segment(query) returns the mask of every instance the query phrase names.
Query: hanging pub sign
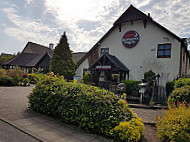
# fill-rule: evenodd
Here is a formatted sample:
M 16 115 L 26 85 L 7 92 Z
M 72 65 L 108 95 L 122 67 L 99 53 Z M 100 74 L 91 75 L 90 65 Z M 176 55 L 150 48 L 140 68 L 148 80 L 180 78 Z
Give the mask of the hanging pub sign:
M 122 41 L 123 45 L 127 48 L 134 48 L 132 47 L 136 46 L 137 42 L 138 44 L 139 39 L 139 35 L 136 31 L 130 30 L 131 31 L 127 31 L 123 36 Z
M 111 69 L 111 66 L 107 65 L 99 65 L 95 67 L 97 68 L 96 69 L 108 70 Z

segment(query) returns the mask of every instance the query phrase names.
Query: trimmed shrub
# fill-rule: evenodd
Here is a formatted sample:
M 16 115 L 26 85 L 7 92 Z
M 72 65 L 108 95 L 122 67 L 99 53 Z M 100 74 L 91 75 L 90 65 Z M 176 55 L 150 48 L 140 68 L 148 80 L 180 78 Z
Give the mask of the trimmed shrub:
M 186 85 L 190 85 L 190 78 L 179 78 L 179 79 L 175 81 L 175 86 L 173 87 L 178 88 L 185 86 Z
M 178 102 L 184 102 L 185 100 L 186 103 L 190 103 L 190 86 L 183 86 L 185 87 L 177 88 L 175 89 L 169 97 L 168 102 L 171 104 L 176 104 L 176 106 Z
M 0 77 L 0 86 L 15 86 L 16 84 L 13 78 L 6 76 L 4 77 Z
M 168 142 L 189 142 L 190 140 L 190 104 L 187 108 L 186 105 L 187 104 L 178 104 L 178 107 L 174 107 L 176 106 L 169 107 L 169 110 L 166 110 L 165 113 L 161 119 L 159 116 L 158 121 L 157 125 L 156 123 L 157 129 L 157 136 L 162 140 Z
M 137 117 L 135 117 L 130 120 L 131 121 L 125 122 L 127 121 L 123 122 L 120 122 L 118 126 L 117 126 L 113 129 L 112 129 L 110 133 L 116 138 L 114 139 L 120 142 L 134 142 L 139 141 L 144 130 L 145 129 L 143 125 L 142 119 Z
M 127 97 L 128 95 L 131 96 L 137 96 L 135 97 L 139 96 L 139 92 L 140 86 L 138 85 L 142 82 L 141 81 L 127 80 L 121 82 L 124 83 L 126 86 L 126 91 Z
M 169 81 L 171 82 L 167 82 L 166 85 L 166 93 L 168 97 L 172 92 L 174 89 L 175 82 L 173 81 Z
M 133 121 L 137 118 L 128 107 L 126 101 L 118 99 L 118 96 L 113 93 L 103 89 L 100 89 L 96 87 L 90 86 L 83 84 L 77 84 L 70 82 L 66 82 L 56 77 L 45 76 L 45 78 L 37 83 L 35 88 L 29 96 L 29 108 L 44 114 L 52 116 L 60 119 L 64 122 L 76 125 L 84 129 L 84 130 L 108 137 L 116 140 L 123 141 L 123 139 L 120 133 L 124 134 L 123 132 L 117 131 L 117 126 L 120 125 L 120 122 L 129 122 L 129 126 L 137 130 L 134 132 L 140 135 L 143 133 L 140 131 L 144 129 L 143 122 L 138 122 L 142 124 L 137 126 Z M 133 135 L 131 134 L 129 135 L 125 135 L 125 139 L 132 139 Z M 141 138 L 139 137 L 133 141 L 137 141 Z M 127 131 L 128 126 L 123 128 Z M 139 129 L 136 127 L 142 127 Z

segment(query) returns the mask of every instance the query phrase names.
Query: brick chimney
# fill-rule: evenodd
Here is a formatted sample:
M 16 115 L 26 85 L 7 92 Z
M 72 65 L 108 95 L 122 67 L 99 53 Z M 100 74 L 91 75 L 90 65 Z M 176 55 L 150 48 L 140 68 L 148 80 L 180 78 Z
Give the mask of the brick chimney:
M 50 42 L 49 47 L 52 51 L 53 49 L 54 44 L 52 43 L 51 44 Z

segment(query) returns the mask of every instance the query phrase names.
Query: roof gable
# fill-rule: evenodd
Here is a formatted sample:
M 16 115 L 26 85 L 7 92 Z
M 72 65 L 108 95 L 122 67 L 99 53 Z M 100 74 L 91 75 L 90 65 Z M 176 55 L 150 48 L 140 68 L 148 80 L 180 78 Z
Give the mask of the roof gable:
M 137 9 L 132 5 L 130 5 L 130 6 L 118 19 L 114 22 L 114 26 L 119 25 L 122 23 L 129 22 L 137 21 L 139 20 L 152 21 L 152 18 L 149 16 L 148 16 L 139 10 Z
M 112 55 L 108 54 L 104 54 L 96 61 L 95 62 L 90 68 L 90 69 L 95 68 L 96 68 L 97 65 L 110 65 L 113 67 L 111 68 L 116 68 L 123 71 L 129 72 L 129 69 L 116 57 Z
M 144 21 L 144 28 L 146 27 L 146 23 L 149 22 L 151 22 L 160 28 L 165 31 L 169 34 L 174 37 L 180 42 L 183 44 L 183 43 L 182 39 L 166 28 L 161 25 L 155 21 L 149 16 L 148 16 L 136 8 L 132 5 L 130 5 L 130 7 L 115 21 L 113 25 L 105 35 L 93 46 L 85 56 L 78 61 L 78 67 L 84 60 L 85 62 L 85 59 L 95 51 L 95 49 L 99 47 L 99 43 L 101 43 L 104 39 L 108 37 L 111 32 L 116 28 L 119 27 L 119 31 L 121 27 L 121 24 L 127 22 L 131 22 L 132 25 L 133 23 L 133 21 L 137 21 L 140 20 Z
M 23 49 L 22 53 L 28 53 L 41 54 L 45 54 L 46 52 L 50 54 L 52 56 L 53 51 L 49 48 L 45 46 L 31 42 L 28 42 L 24 49 Z

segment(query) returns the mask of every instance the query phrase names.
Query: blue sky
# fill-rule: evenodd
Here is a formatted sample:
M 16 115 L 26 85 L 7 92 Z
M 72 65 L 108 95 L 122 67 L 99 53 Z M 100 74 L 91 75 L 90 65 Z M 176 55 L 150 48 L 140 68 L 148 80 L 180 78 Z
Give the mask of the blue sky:
M 47 46 L 52 43 L 56 46 L 59 41 L 61 35 L 66 31 L 71 50 L 75 52 L 82 51 L 87 51 L 109 30 L 117 18 L 132 4 L 137 8 L 144 12 L 145 14 L 150 13 L 153 19 L 180 37 L 190 37 L 190 0 L 120 0 L 71 0 L 73 1 L 67 0 L 1 0 L 0 5 L 0 44 L 1 42 L 0 53 L 17 53 L 18 51 L 22 51 L 28 40 L 29 41 L 41 44 Z

